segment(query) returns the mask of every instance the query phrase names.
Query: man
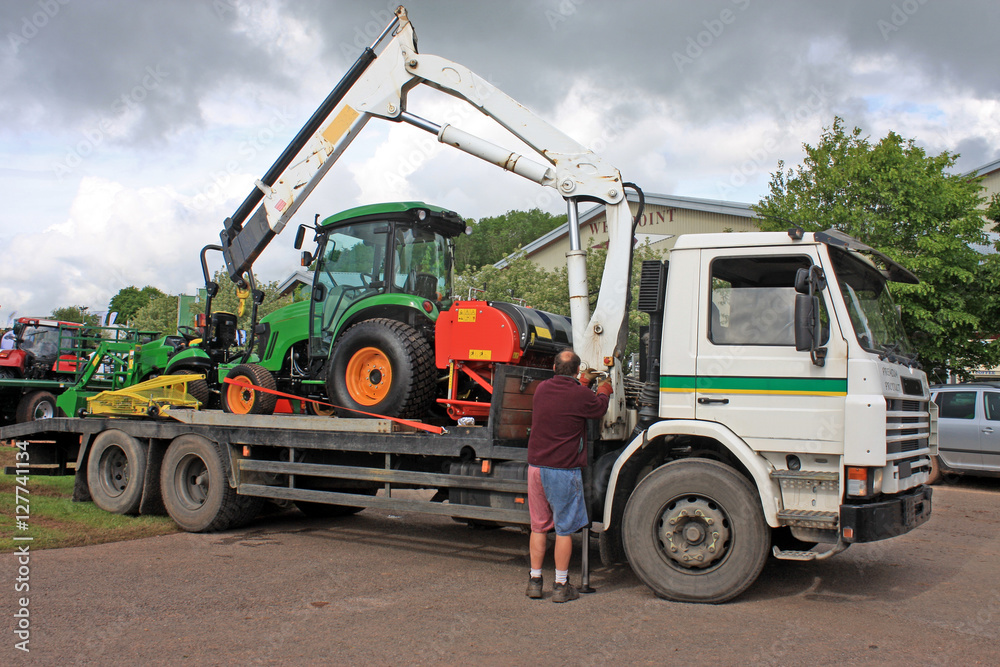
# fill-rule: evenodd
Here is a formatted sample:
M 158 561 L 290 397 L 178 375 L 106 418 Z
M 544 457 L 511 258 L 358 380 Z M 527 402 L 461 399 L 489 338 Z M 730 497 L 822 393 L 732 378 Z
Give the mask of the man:
M 528 446 L 528 498 L 531 526 L 529 549 L 531 563 L 526 596 L 535 599 L 542 599 L 542 567 L 547 547 L 547 533 L 555 528 L 555 579 L 552 601 L 561 603 L 579 598 L 579 591 L 567 580 L 572 548 L 572 534 L 590 524 L 583 491 L 581 468 L 587 465 L 586 420 L 603 416 L 607 410 L 612 389 L 609 381 L 601 383 L 596 394 L 577 380 L 581 360 L 572 350 L 567 349 L 557 354 L 553 368 L 555 376 L 539 384 L 533 398 L 532 422 Z M 588 386 L 597 375 L 591 370 L 580 375 Z

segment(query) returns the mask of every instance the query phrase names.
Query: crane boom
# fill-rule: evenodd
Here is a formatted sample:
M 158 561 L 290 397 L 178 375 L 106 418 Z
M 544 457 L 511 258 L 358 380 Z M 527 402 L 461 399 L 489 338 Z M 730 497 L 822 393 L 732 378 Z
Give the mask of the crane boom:
M 574 348 L 588 366 L 609 369 L 618 397 L 623 396 L 620 364 L 627 332 L 627 307 L 632 239 L 632 219 L 619 171 L 599 156 L 542 119 L 468 68 L 439 56 L 417 53 L 415 33 L 403 6 L 376 41 L 367 48 L 231 218 L 227 218 L 221 239 L 229 277 L 238 282 L 263 250 L 282 229 L 372 117 L 409 124 L 434 134 L 442 142 L 556 191 L 567 201 L 571 247 L 567 257 Z M 440 125 L 406 111 L 407 94 L 420 83 L 465 101 L 499 124 L 537 153 L 537 162 L 446 123 Z M 581 201 L 597 201 L 606 204 L 609 236 L 608 255 L 596 307 L 591 315 L 586 277 L 586 253 L 580 242 L 577 205 Z M 618 423 L 624 429 L 624 400 L 618 399 L 605 417 L 605 427 Z M 389 36 L 388 42 L 376 56 L 375 49 Z

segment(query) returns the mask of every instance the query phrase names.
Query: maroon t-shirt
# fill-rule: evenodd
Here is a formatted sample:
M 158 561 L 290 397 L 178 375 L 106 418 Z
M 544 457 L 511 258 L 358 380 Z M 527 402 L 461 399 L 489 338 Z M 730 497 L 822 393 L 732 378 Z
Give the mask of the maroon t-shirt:
M 581 439 L 585 437 L 586 420 L 602 417 L 608 409 L 609 396 L 603 392 L 596 393 L 583 386 L 573 377 L 557 375 L 540 383 L 534 395 L 532 421 L 528 445 L 528 461 L 531 465 L 554 468 L 579 468 L 587 465 L 585 447 L 581 448 Z

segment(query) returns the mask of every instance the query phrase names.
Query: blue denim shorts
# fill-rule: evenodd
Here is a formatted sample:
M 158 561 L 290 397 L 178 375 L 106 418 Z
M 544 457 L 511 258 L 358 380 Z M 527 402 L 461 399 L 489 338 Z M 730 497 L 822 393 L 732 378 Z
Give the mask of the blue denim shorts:
M 570 535 L 590 525 L 584 497 L 581 469 L 561 469 L 530 466 L 528 475 L 529 489 L 529 510 L 531 517 L 533 532 L 548 532 L 554 526 L 556 534 L 560 536 Z

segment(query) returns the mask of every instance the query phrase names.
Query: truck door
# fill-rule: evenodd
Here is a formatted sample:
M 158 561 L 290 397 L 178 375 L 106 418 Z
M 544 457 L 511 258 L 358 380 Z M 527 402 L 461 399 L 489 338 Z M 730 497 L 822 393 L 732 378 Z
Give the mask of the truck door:
M 847 384 L 847 346 L 833 317 L 828 288 L 820 294 L 824 345 L 829 349 L 824 367 L 814 365 L 808 352 L 796 351 L 794 344 L 794 283 L 797 270 L 819 262 L 811 248 L 769 248 L 765 254 L 760 248 L 721 248 L 702 251 L 699 303 L 705 308 L 699 322 L 695 417 L 724 424 L 757 451 L 781 451 L 837 454 L 842 448 L 843 416 Z

